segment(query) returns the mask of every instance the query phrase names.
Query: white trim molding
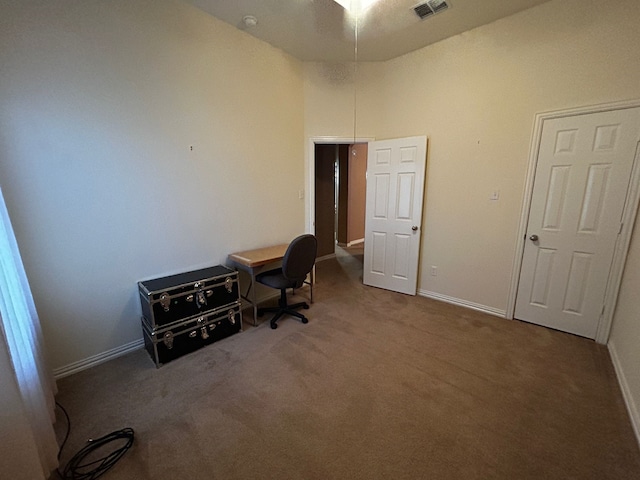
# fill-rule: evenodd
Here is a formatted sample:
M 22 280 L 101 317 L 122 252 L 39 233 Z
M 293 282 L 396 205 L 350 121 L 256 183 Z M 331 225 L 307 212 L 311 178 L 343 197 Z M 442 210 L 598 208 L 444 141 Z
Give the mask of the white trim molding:
M 144 340 L 142 338 L 107 351 L 67 365 L 53 370 L 54 378 L 57 380 L 93 367 L 126 354 L 144 347 Z
M 525 238 L 527 227 L 540 144 L 544 122 L 553 119 L 640 107 L 640 99 L 563 110 L 540 113 L 535 116 L 533 133 L 531 138 L 529 158 L 522 203 L 521 215 L 517 233 L 516 246 L 505 318 L 514 319 L 517 292 L 522 263 L 522 258 L 525 245 Z M 640 199 L 640 156 L 637 150 L 623 215 L 623 228 L 620 234 L 612 262 L 605 298 L 605 308 L 600 320 L 595 340 L 601 344 L 606 344 L 609 337 L 610 330 L 625 262 L 627 255 L 635 217 Z
M 636 405 L 617 353 L 614 342 L 608 342 L 608 348 L 616 374 L 633 428 L 637 441 L 640 447 L 640 412 L 637 405 Z
M 336 258 L 336 254 L 335 252 L 323 256 L 316 259 L 316 263 L 326 260 Z
M 503 318 L 506 318 L 506 311 L 461 299 L 444 295 L 434 292 L 423 290 L 419 290 L 417 295 L 424 297 L 467 308 Z
M 364 243 L 364 238 L 362 238 L 360 239 L 354 240 L 350 242 L 347 243 L 347 247 L 349 247 L 362 244 Z

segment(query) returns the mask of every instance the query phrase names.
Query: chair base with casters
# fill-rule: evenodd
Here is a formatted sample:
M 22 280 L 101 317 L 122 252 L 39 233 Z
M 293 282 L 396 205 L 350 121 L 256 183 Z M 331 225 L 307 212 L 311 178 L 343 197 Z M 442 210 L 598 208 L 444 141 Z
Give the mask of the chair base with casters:
M 305 302 L 301 302 L 290 305 L 287 302 L 286 290 L 281 290 L 281 293 L 277 307 L 258 308 L 258 316 L 263 316 L 264 313 L 277 312 L 270 321 L 270 326 L 273 330 L 277 328 L 277 321 L 284 315 L 290 315 L 298 318 L 304 324 L 308 324 L 308 319 L 301 313 L 295 310 L 302 308 L 309 309 L 309 305 Z

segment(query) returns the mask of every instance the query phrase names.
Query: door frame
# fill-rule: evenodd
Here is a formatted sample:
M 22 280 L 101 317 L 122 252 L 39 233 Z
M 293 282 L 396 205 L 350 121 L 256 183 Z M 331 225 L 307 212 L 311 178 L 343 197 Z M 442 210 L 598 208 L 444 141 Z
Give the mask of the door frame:
M 518 229 L 514 263 L 512 271 L 506 316 L 509 320 L 514 318 L 516 298 L 521 270 L 528 222 L 538 157 L 543 127 L 546 120 L 640 107 L 640 99 L 595 105 L 541 113 L 536 114 L 532 136 L 519 225 Z M 616 243 L 605 294 L 605 303 L 600 319 L 595 340 L 598 344 L 606 344 L 609 337 L 613 317 L 635 220 L 640 201 L 640 141 L 636 149 L 630 180 L 622 216 L 623 227 Z
M 305 165 L 306 177 L 305 184 L 306 197 L 305 224 L 307 233 L 315 234 L 315 144 L 344 144 L 367 143 L 376 139 L 373 137 L 354 137 L 314 136 L 308 138 L 307 151 L 305 159 Z

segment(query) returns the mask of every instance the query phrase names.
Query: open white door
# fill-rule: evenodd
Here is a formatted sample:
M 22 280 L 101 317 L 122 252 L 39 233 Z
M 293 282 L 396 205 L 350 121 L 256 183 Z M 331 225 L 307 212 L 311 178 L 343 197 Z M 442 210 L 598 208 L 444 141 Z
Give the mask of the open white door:
M 369 142 L 368 150 L 366 200 L 366 211 L 363 280 L 364 284 L 412 295 L 416 295 L 422 213 L 427 141 L 426 136 Z
M 527 230 L 527 235 L 516 299 L 515 318 L 586 337 L 595 338 L 602 313 L 614 252 L 622 226 L 621 221 L 640 133 L 640 107 L 545 120 L 542 131 Z

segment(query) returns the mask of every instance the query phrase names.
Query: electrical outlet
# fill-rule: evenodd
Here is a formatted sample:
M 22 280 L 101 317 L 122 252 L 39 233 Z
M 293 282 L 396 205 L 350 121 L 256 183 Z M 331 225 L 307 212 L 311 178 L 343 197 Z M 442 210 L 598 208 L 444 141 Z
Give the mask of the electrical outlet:
M 304 199 L 304 189 L 300 189 L 298 192 L 298 195 L 299 199 Z
M 438 267 L 436 266 L 431 266 L 431 275 L 433 276 L 437 276 L 437 271 Z

